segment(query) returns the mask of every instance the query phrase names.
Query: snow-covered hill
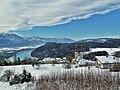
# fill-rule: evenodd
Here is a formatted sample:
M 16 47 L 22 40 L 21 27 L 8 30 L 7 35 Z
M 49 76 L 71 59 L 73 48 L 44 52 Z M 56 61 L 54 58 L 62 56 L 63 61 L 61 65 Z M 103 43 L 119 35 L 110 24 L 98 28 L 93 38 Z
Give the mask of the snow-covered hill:
M 108 52 L 109 55 L 111 55 L 115 52 L 120 51 L 120 48 L 91 48 L 90 51 L 91 52 L 104 51 Z
M 94 39 L 91 39 L 79 40 L 79 42 L 102 42 L 103 43 L 108 41 L 109 40 L 113 40 L 113 38 L 98 38 Z

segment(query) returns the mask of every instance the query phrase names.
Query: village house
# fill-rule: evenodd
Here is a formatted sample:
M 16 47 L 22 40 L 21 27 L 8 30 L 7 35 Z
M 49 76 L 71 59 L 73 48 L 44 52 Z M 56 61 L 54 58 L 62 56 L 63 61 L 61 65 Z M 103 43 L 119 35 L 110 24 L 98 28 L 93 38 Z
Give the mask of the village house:
M 51 57 L 47 58 L 44 58 L 42 61 L 42 63 L 49 64 L 53 64 L 53 63 L 55 60 L 55 58 L 49 58 Z
M 66 57 L 62 58 L 63 59 L 59 58 L 56 58 L 57 63 L 59 64 L 63 64 L 70 63 L 69 59 L 68 61 Z
M 116 63 L 120 61 L 116 60 L 117 59 L 113 56 L 95 56 L 94 60 L 95 62 L 96 67 L 99 68 L 108 69 L 112 68 L 112 66 Z
M 59 58 L 52 58 L 48 57 L 50 58 L 45 58 L 40 62 L 47 64 L 62 64 L 69 63 L 69 61 L 65 58 L 67 57 L 61 58 L 63 59 Z

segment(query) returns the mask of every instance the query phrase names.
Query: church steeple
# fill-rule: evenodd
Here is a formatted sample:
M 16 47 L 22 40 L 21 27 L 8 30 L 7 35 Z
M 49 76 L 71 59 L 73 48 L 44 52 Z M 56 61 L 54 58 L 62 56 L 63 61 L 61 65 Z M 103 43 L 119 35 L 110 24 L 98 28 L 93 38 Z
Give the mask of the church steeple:
M 78 53 L 76 49 L 75 50 L 74 54 L 75 60 L 77 60 Z
M 80 58 L 83 59 L 83 57 L 84 53 L 83 48 L 81 44 L 80 53 Z

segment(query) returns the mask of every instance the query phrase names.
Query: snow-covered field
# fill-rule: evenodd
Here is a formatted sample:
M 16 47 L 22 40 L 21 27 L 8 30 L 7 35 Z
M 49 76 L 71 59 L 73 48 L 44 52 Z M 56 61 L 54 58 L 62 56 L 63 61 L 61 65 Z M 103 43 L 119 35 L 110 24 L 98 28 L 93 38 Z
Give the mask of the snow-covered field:
M 33 69 L 32 65 L 23 65 L 9 66 L 3 66 L 3 69 L 1 73 L 2 75 L 4 71 L 7 70 L 11 70 L 15 71 L 16 74 L 18 74 L 22 73 L 23 69 L 26 69 L 26 71 L 31 73 L 33 77 L 34 76 L 36 76 L 34 77 L 39 78 L 40 75 L 49 75 L 55 73 L 53 72 L 58 72 L 59 74 L 63 72 L 68 70 L 79 71 L 88 71 L 88 67 L 84 67 L 74 68 L 74 67 L 73 65 L 71 69 L 64 69 L 62 64 L 57 64 L 53 66 L 54 65 L 48 64 L 45 64 L 41 65 L 39 70 L 35 69 L 38 67 L 36 65 Z M 0 82 L 0 90 L 26 90 L 27 83 L 26 85 L 26 83 L 22 84 L 14 85 L 10 86 L 8 82 Z M 92 72 L 93 71 L 97 71 L 98 69 L 94 67 L 91 67 Z
M 37 79 L 40 75 L 48 75 L 52 72 L 57 70 L 61 70 L 59 69 L 63 66 L 61 65 L 55 65 L 54 67 L 51 65 L 47 65 L 49 64 L 45 65 L 41 65 L 39 70 L 35 69 L 38 67 L 36 65 L 33 69 L 32 65 L 23 65 L 9 66 L 4 66 L 2 67 L 3 69 L 0 76 L 4 73 L 5 70 L 11 70 L 15 72 L 17 74 L 18 74 L 22 73 L 23 69 L 26 69 L 26 71 L 31 73 L 33 77 L 34 75 Z M 8 82 L 0 82 L 0 90 L 25 90 L 27 84 L 26 83 L 17 85 L 14 85 L 10 86 Z
M 101 51 L 107 51 L 109 54 L 110 55 L 115 52 L 118 51 L 120 51 L 120 48 L 91 48 L 90 52 L 94 52 Z
M 33 69 L 32 65 L 24 65 L 8 66 L 4 66 L 2 67 L 3 69 L 1 73 L 0 72 L 0 77 L 4 72 L 6 70 L 11 70 L 15 72 L 15 74 L 19 74 L 22 73 L 23 69 L 26 69 L 26 71 L 31 73 L 31 75 L 37 77 L 35 78 L 39 78 L 39 76 L 44 75 L 50 75 L 54 73 L 54 72 L 58 72 L 58 74 L 60 74 L 64 72 L 65 71 L 71 70 L 76 71 L 85 71 L 89 73 L 91 70 L 96 73 L 97 71 L 98 73 L 99 69 L 94 67 L 94 66 L 90 68 L 90 71 L 88 67 L 83 67 L 75 68 L 73 64 L 71 69 L 67 69 L 63 68 L 63 65 L 61 64 L 51 65 L 53 64 L 42 64 L 41 66 L 40 64 L 40 69 L 35 69 L 39 67 L 35 66 Z M 0 90 L 33 90 L 26 87 L 28 85 L 27 83 L 15 85 L 10 86 L 9 83 L 10 82 L 0 82 Z M 92 47 L 91 52 L 102 51 L 106 51 L 110 54 L 114 53 L 116 51 L 120 51 L 120 48 L 93 48 Z M 105 71 L 109 71 L 106 69 L 100 69 L 100 72 Z

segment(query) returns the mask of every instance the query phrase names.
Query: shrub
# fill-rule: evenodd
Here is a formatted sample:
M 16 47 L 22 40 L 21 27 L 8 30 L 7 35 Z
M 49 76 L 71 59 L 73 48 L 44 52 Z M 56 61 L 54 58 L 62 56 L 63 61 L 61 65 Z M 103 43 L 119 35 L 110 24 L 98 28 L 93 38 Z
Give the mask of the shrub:
M 24 69 L 23 68 L 23 73 L 21 74 L 15 74 L 12 79 L 11 79 L 9 83 L 11 84 L 9 85 L 17 84 L 21 83 L 21 84 L 25 82 L 29 82 L 33 80 L 32 79 L 31 73 L 29 73 Z
M 111 69 L 109 70 L 114 71 L 120 71 L 120 63 L 115 63 Z
M 15 72 L 11 70 L 8 70 L 4 71 L 4 72 L 1 78 L 2 81 L 6 81 L 6 82 L 10 80 L 10 78 L 14 73 Z

